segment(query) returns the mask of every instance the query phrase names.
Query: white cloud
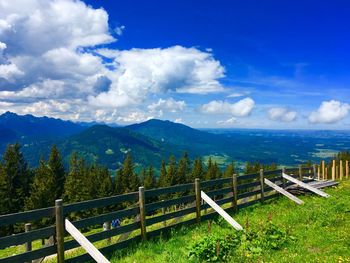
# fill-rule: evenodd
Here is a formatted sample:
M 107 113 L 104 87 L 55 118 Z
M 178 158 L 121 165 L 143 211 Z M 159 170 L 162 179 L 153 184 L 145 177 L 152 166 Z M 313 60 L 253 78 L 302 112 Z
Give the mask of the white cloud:
M 179 111 L 183 111 L 186 106 L 186 105 L 185 101 L 177 101 L 172 98 L 170 98 L 165 100 L 163 99 L 159 99 L 158 102 L 153 103 L 151 104 L 147 107 L 150 112 L 155 113 L 153 112 L 158 112 L 160 117 L 161 116 L 162 116 L 164 111 L 170 112 L 174 113 Z
M 2 78 L 8 81 L 9 82 L 13 82 L 16 78 L 21 76 L 25 74 L 20 70 L 18 68 L 15 64 L 9 63 L 11 64 L 1 64 L 0 67 L 0 78 Z
M 226 120 L 223 120 L 217 121 L 217 124 L 225 126 L 226 125 L 231 125 L 235 123 L 236 123 L 237 119 L 234 117 L 230 118 Z
M 219 62 L 214 59 L 210 53 L 204 52 L 194 48 L 187 48 L 178 46 L 161 49 L 160 48 L 150 49 L 135 49 L 120 51 L 116 50 L 104 49 L 98 50 L 99 54 L 114 60 L 114 64 L 116 68 L 114 72 L 108 76 L 113 82 L 110 90 L 89 98 L 91 103 L 112 107 L 116 105 L 116 101 L 120 100 L 119 106 L 142 103 L 148 94 L 154 94 L 170 92 L 189 93 L 204 94 L 214 92 L 219 92 L 224 90 L 218 80 L 224 76 L 224 69 Z
M 236 93 L 232 93 L 226 97 L 230 98 L 235 98 L 244 96 L 247 94 L 237 92 Z
M 309 121 L 312 123 L 324 123 L 328 124 L 335 123 L 345 118 L 348 114 L 350 109 L 350 105 L 347 103 L 343 103 L 339 101 L 333 100 L 329 100 L 331 101 L 324 101 L 317 110 L 312 112 L 309 116 Z
M 120 25 L 122 26 L 119 26 L 114 29 L 115 33 L 119 36 L 123 35 L 125 28 L 126 28 L 125 25 Z
M 291 122 L 295 120 L 296 120 L 297 114 L 297 112 L 295 111 L 289 110 L 288 108 L 284 107 L 273 107 L 275 108 L 270 108 L 268 111 L 268 116 L 270 120 L 286 122 Z
M 254 100 L 248 97 L 241 100 L 235 103 L 230 103 L 225 101 L 215 100 L 203 105 L 202 104 L 201 110 L 203 113 L 214 114 L 224 113 L 231 114 L 236 117 L 244 117 L 250 115 L 255 105 L 255 104 Z
M 142 112 L 131 112 L 123 116 L 119 116 L 117 120 L 123 122 L 129 123 L 140 122 L 146 121 L 155 117 L 151 116 L 150 116 Z
M 126 26 L 121 26 L 111 31 L 109 27 L 107 13 L 103 8 L 96 9 L 78 0 L 0 0 L 0 100 L 8 101 L 16 105 L 11 108 L 19 113 L 40 113 L 39 109 L 42 108 L 46 115 L 57 117 L 67 116 L 67 118 L 89 120 L 120 120 L 140 120 L 148 116 L 141 117 L 140 111 L 147 109 L 150 99 L 162 94 L 181 93 L 205 94 L 225 91 L 219 80 L 225 75 L 224 67 L 213 56 L 211 50 L 203 51 L 193 47 L 174 46 L 166 48 L 119 50 L 107 48 L 101 50 L 101 45 L 105 45 L 117 40 L 116 36 L 121 36 Z M 167 111 L 180 111 L 187 105 L 182 101 L 160 100 L 150 105 L 150 110 Z M 122 110 L 131 107 L 136 110 L 129 116 Z M 65 113 L 60 111 L 62 105 L 70 105 Z
M 176 118 L 174 121 L 175 123 L 184 124 L 184 120 L 183 122 L 182 118 Z

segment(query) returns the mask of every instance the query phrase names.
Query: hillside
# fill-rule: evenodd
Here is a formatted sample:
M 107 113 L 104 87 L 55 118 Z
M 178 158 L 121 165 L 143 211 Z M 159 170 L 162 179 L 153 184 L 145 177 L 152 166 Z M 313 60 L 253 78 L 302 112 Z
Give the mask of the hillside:
M 349 215 L 350 199 L 350 181 L 343 181 L 339 187 L 324 190 L 333 197 L 326 199 L 312 195 L 300 196 L 306 203 L 301 206 L 293 204 L 286 198 L 281 197 L 252 207 L 241 209 L 234 217 L 245 229 L 245 236 L 249 238 L 243 242 L 235 249 L 231 250 L 225 262 L 350 262 L 350 256 L 350 219 Z M 197 253 L 202 252 L 208 256 L 206 262 L 224 262 L 217 259 L 217 244 L 215 240 L 235 233 L 231 226 L 218 217 L 211 225 L 209 230 L 208 222 L 172 231 L 170 237 L 155 238 L 147 242 L 115 252 L 111 262 L 203 262 L 195 257 L 189 257 L 190 251 L 194 251 L 193 246 L 201 241 L 201 246 L 197 246 Z M 228 242 L 223 242 L 219 253 L 224 253 Z M 255 233 L 260 233 L 250 241 L 249 237 Z M 266 242 L 261 242 L 262 238 Z M 265 228 L 269 231 L 264 232 Z
M 122 162 L 127 152 L 131 152 L 135 162 L 144 165 L 158 165 L 165 156 L 169 156 L 173 148 L 168 145 L 159 142 L 125 128 L 114 128 L 104 125 L 96 125 L 82 132 L 59 142 L 58 146 L 62 153 L 67 158 L 74 151 L 78 152 L 91 162 L 97 162 L 101 164 L 106 165 L 111 169 L 116 169 L 118 165 Z
M 168 121 L 165 121 L 154 119 L 142 123 L 130 125 L 125 127 L 126 128 L 132 130 L 149 137 L 160 141 L 166 143 L 170 143 L 178 146 L 181 150 L 190 152 L 194 155 L 198 155 L 203 156 L 209 154 L 222 153 L 226 151 L 230 143 L 226 136 L 218 135 L 195 129 L 185 125 Z

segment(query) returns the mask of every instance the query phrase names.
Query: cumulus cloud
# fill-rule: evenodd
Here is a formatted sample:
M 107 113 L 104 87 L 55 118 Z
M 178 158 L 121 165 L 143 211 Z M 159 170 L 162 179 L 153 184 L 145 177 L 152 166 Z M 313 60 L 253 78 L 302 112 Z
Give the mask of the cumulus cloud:
M 121 51 L 117 50 L 103 49 L 98 50 L 99 54 L 113 60 L 116 68 L 113 73 L 108 75 L 113 82 L 109 91 L 101 93 L 96 96 L 89 97 L 90 103 L 103 105 L 113 107 L 118 99 L 120 105 L 137 104 L 142 102 L 148 94 L 154 94 L 172 92 L 202 94 L 214 92 L 222 92 L 224 89 L 218 80 L 224 76 L 224 69 L 219 62 L 214 59 L 211 53 L 201 51 L 195 48 L 187 48 L 178 46 L 161 49 L 160 48 L 150 49 L 134 49 Z
M 159 99 L 158 102 L 153 103 L 148 106 L 149 111 L 153 113 L 156 112 L 158 112 L 160 117 L 161 116 L 162 116 L 164 111 L 170 112 L 174 113 L 179 111 L 183 111 L 186 106 L 186 105 L 185 101 L 181 100 L 182 101 L 177 101 L 172 98 L 168 98 L 170 99 Z
M 224 67 L 213 56 L 211 50 L 203 51 L 193 47 L 174 46 L 165 48 L 120 50 L 100 47 L 116 41 L 125 29 L 124 24 L 110 31 L 107 12 L 103 8 L 96 9 L 78 0 L 1 0 L 0 8 L 0 100 L 12 102 L 19 106 L 12 107 L 20 112 L 36 112 L 37 107 L 43 107 L 47 115 L 56 116 L 60 113 L 55 108 L 56 103 L 68 104 L 66 115 L 72 118 L 85 118 L 109 120 L 113 118 L 117 120 L 139 120 L 143 118 L 139 112 L 130 116 L 123 113 L 122 107 L 135 107 L 146 108 L 154 94 L 179 93 L 205 94 L 213 92 L 222 92 L 225 88 L 219 83 L 225 72 Z M 177 111 L 185 107 L 185 102 L 161 100 L 150 105 L 150 110 Z M 86 112 L 79 110 L 84 108 Z
M 118 121 L 129 123 L 140 122 L 146 121 L 155 117 L 151 116 L 150 116 L 143 112 L 134 111 L 136 112 L 131 112 L 123 116 L 119 116 L 118 119 Z
M 329 100 L 331 101 L 324 101 L 317 110 L 312 112 L 309 116 L 309 122 L 312 123 L 323 123 L 330 124 L 335 123 L 347 117 L 350 109 L 350 105 L 347 103 L 343 103 L 339 101 L 333 100 Z
M 238 101 L 238 102 L 234 103 L 230 103 L 225 101 L 215 100 L 203 105 L 202 104 L 201 111 L 204 113 L 212 114 L 216 114 L 223 113 L 230 114 L 236 117 L 244 117 L 250 115 L 255 105 L 255 104 L 254 100 L 248 97 Z
M 270 108 L 267 113 L 270 120 L 276 121 L 289 122 L 296 120 L 297 114 L 297 112 L 295 111 L 289 110 L 288 108 L 282 107 L 273 107 L 275 108 Z

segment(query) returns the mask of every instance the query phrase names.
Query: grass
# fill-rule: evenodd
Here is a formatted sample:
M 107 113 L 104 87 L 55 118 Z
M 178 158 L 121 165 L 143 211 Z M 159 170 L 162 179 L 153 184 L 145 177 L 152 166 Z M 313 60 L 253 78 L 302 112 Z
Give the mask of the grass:
M 299 197 L 306 202 L 301 207 L 293 203 L 288 199 L 283 197 L 261 204 L 240 210 L 234 217 L 244 228 L 249 228 L 253 230 L 258 230 L 270 220 L 274 224 L 290 233 L 296 240 L 287 244 L 283 249 L 263 251 L 259 257 L 254 259 L 247 257 L 243 260 L 247 262 L 350 262 L 350 181 L 343 181 L 338 187 L 325 189 L 332 196 L 327 199 L 311 195 Z M 209 231 L 207 222 L 203 222 L 197 226 L 175 230 L 167 237 L 160 237 L 114 253 L 111 262 L 131 262 L 135 263 L 160 262 L 197 262 L 193 259 L 189 259 L 188 255 L 192 245 L 200 240 L 211 232 L 211 234 L 224 236 L 231 233 L 235 230 L 219 218 L 212 223 Z M 228 262 L 242 262 L 242 258 L 236 259 L 232 257 Z

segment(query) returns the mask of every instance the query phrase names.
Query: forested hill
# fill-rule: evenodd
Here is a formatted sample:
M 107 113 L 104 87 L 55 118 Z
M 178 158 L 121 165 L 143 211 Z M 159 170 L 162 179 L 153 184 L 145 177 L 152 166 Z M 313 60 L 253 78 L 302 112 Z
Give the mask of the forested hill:
M 202 156 L 224 151 L 227 146 L 226 137 L 212 134 L 207 132 L 200 131 L 181 124 L 175 123 L 169 121 L 151 120 L 145 122 L 124 127 L 112 127 L 105 125 L 97 125 L 91 126 L 84 124 L 79 124 L 63 120 L 45 117 L 35 117 L 31 115 L 25 115 L 21 116 L 14 113 L 8 112 L 0 116 L 0 130 L 1 136 L 0 143 L 1 155 L 7 144 L 12 143 L 19 142 L 25 157 L 31 166 L 37 166 L 39 159 L 43 156 L 47 156 L 51 148 L 52 144 L 56 144 L 62 155 L 65 164 L 67 167 L 70 156 L 73 152 L 77 152 L 89 162 L 97 162 L 111 169 L 117 169 L 125 157 L 126 153 L 131 152 L 136 163 L 141 166 L 146 166 L 152 164 L 156 166 L 160 165 L 162 159 L 167 159 L 172 155 L 179 158 L 185 150 L 192 157 Z

